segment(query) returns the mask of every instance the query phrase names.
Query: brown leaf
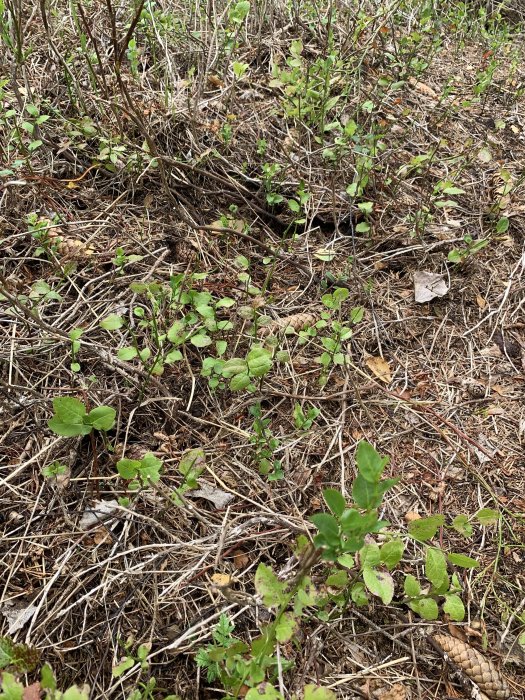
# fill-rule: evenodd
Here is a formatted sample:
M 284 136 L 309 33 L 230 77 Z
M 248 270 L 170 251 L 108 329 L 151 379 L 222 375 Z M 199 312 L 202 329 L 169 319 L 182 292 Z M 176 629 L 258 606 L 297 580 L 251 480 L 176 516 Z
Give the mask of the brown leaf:
M 392 377 L 390 367 L 387 361 L 383 358 L 379 356 L 371 356 L 366 359 L 365 363 L 367 366 L 376 377 L 385 383 L 389 384 L 392 380 Z
M 225 588 L 230 586 L 232 582 L 232 577 L 228 574 L 216 573 L 211 576 L 212 583 L 216 586 L 220 588 Z
M 250 559 L 247 554 L 242 551 L 243 550 L 238 549 L 233 552 L 234 565 L 236 569 L 241 570 L 246 568 L 250 562 Z

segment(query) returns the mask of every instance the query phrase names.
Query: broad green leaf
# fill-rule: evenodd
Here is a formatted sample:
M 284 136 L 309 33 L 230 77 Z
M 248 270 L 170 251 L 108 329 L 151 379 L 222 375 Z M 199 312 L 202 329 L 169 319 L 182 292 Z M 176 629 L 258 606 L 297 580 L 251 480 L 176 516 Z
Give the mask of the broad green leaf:
M 283 583 L 279 581 L 277 577 L 271 568 L 262 563 L 258 567 L 255 576 L 255 588 L 258 595 L 262 597 L 264 604 L 269 608 L 280 605 L 286 601 L 286 596 Z
M 361 582 L 356 582 L 352 587 L 350 592 L 352 600 L 356 605 L 362 607 L 368 605 L 368 596 L 366 592 L 364 584 Z
M 340 517 L 345 509 L 346 505 L 346 501 L 340 492 L 334 489 L 324 489 L 323 492 L 323 497 L 327 505 L 334 515 Z
M 363 580 L 368 590 L 373 594 L 381 598 L 382 602 L 387 606 L 392 600 L 394 592 L 394 583 L 391 575 L 387 572 L 366 567 L 363 570 Z
M 13 674 L 5 672 L 1 676 L 1 686 L 2 692 L 0 695 L 1 700 L 23 700 L 24 688 L 22 684 L 18 682 Z
M 297 621 L 293 614 L 286 612 L 278 620 L 276 624 L 276 637 L 279 642 L 282 643 L 289 641 L 293 636 L 297 628 Z
M 415 539 L 421 541 L 425 541 L 433 538 L 436 534 L 440 526 L 444 525 L 445 519 L 443 515 L 435 515 L 410 522 L 408 526 L 408 533 Z
M 433 598 L 425 598 L 415 601 L 410 601 L 409 606 L 413 611 L 420 615 L 423 619 L 430 620 L 436 620 L 439 615 L 439 611 L 438 606 L 436 602 Z
M 240 358 L 232 358 L 224 364 L 222 371 L 222 375 L 226 378 L 230 378 L 234 376 L 234 375 L 247 373 L 247 364 L 245 360 Z
M 92 426 L 78 423 L 65 423 L 58 418 L 53 418 L 48 421 L 48 427 L 57 434 L 64 437 L 71 437 L 90 434 L 92 430 Z
M 165 358 L 164 363 L 168 365 L 179 361 L 183 359 L 183 355 L 181 351 L 177 349 L 174 349 L 167 353 L 167 354 Z
M 340 540 L 338 523 L 335 517 L 327 513 L 318 513 L 309 518 L 326 540 L 329 545 L 336 546 L 339 544 Z
M 349 554 L 342 554 L 337 558 L 337 562 L 342 566 L 346 568 L 351 569 L 355 566 L 355 559 Z
M 391 570 L 396 567 L 403 555 L 404 551 L 404 543 L 399 539 L 393 539 L 383 544 L 380 551 L 380 560 L 386 565 L 389 570 Z
M 465 616 L 465 609 L 461 598 L 455 594 L 445 595 L 445 603 L 443 604 L 443 608 L 444 612 L 448 614 L 452 620 L 457 621 L 462 621 Z
M 160 472 L 163 466 L 163 462 L 150 452 L 145 454 L 140 463 L 140 469 L 139 467 L 141 478 L 146 482 L 150 482 L 157 483 L 160 478 Z
M 114 314 L 110 314 L 102 320 L 99 325 L 104 329 L 109 331 L 116 330 L 120 328 L 124 325 L 124 319 L 120 315 Z
M 432 547 L 428 547 L 426 551 L 425 566 L 425 577 L 438 589 L 443 585 L 446 579 L 448 588 L 448 578 L 446 558 L 442 550 Z
M 484 526 L 496 524 L 499 520 L 501 514 L 496 510 L 487 508 L 483 508 L 478 511 L 475 515 L 480 524 Z
M 419 596 L 421 591 L 421 587 L 417 579 L 412 575 L 410 574 L 405 577 L 404 586 L 404 591 L 406 595 L 410 597 L 414 597 Z
M 133 479 L 137 475 L 140 465 L 140 461 L 126 458 L 125 458 L 118 461 L 116 466 L 118 472 L 121 477 L 127 480 Z
M 130 346 L 118 349 L 117 358 L 123 361 L 128 361 L 134 359 L 138 354 L 137 348 Z
M 284 700 L 283 696 L 272 686 L 268 683 L 265 683 L 257 687 L 252 688 L 248 691 L 245 697 L 245 700 Z
M 47 663 L 42 666 L 40 673 L 41 680 L 40 681 L 41 687 L 46 690 L 48 689 L 52 691 L 56 690 L 56 682 L 53 671 Z
M 196 448 L 186 451 L 182 456 L 178 468 L 179 472 L 185 477 L 192 473 L 197 475 L 201 474 L 204 469 L 206 460 L 205 451 L 201 448 Z
M 272 359 L 271 352 L 265 348 L 253 348 L 247 355 L 246 360 L 250 374 L 255 377 L 260 377 L 269 372 L 272 366 Z
M 365 441 L 361 441 L 358 446 L 356 453 L 356 461 L 360 475 L 369 482 L 377 482 L 389 461 L 389 457 L 381 457 L 372 445 Z
M 183 321 L 177 320 L 172 325 L 167 332 L 167 337 L 170 342 L 176 344 L 180 344 L 184 339 L 185 325 Z
M 190 338 L 190 342 L 196 347 L 200 348 L 209 346 L 213 341 L 209 336 L 205 334 L 200 333 L 195 335 Z
M 453 519 L 452 526 L 457 532 L 467 537 L 471 536 L 473 532 L 473 527 L 469 520 L 468 516 L 464 514 L 459 514 Z
M 306 685 L 304 689 L 304 700 L 337 700 L 337 696 L 334 692 L 328 689 L 313 685 Z
M 107 406 L 100 406 L 91 410 L 85 419 L 85 422 L 98 430 L 108 431 L 114 426 L 116 414 L 115 409 Z
M 85 685 L 81 688 L 73 686 L 66 690 L 62 695 L 61 700 L 89 700 L 89 686 Z
M 356 504 L 361 508 L 368 510 L 378 508 L 381 504 L 385 492 L 397 483 L 400 479 L 387 479 L 374 482 L 366 480 L 360 472 L 353 482 L 352 491 L 352 495 Z
M 380 562 L 380 553 L 379 546 L 374 543 L 366 544 L 359 552 L 359 560 L 362 567 L 366 567 L 371 568 L 377 566 Z
M 53 400 L 53 407 L 55 416 L 63 423 L 82 423 L 86 412 L 85 405 L 79 399 L 72 397 L 58 397 Z
M 453 564 L 462 568 L 470 569 L 479 567 L 479 562 L 475 559 L 469 557 L 465 555 L 454 553 L 447 554 L 449 562 Z
M 230 387 L 232 391 L 240 391 L 244 389 L 250 385 L 251 381 L 250 376 L 246 373 L 241 373 L 233 376 L 230 381 Z
M 342 570 L 337 570 L 328 576 L 326 580 L 326 585 L 337 588 L 345 588 L 348 583 L 348 575 L 346 571 Z

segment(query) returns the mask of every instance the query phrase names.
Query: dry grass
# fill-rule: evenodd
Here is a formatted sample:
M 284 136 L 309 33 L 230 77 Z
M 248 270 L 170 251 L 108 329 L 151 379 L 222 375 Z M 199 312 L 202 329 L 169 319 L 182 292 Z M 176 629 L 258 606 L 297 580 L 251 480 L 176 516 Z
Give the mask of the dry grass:
M 443 19 L 441 45 L 433 56 L 434 32 L 410 49 L 417 58 L 432 56 L 428 69 L 393 92 L 378 86 L 378 79 L 406 71 L 403 42 L 419 19 L 399 4 L 383 9 L 349 42 L 358 21 L 354 8 L 342 4 L 333 27 L 335 52 L 341 59 L 341 118 L 355 118 L 366 133 L 382 134 L 364 199 L 374 202 L 370 234 L 355 232 L 362 216 L 345 191 L 356 169 L 355 151 L 331 164 L 318 141 L 315 124 L 283 117 L 282 91 L 269 86 L 272 64 L 284 66 L 291 41 L 301 36 L 309 64 L 328 53 L 325 6 L 308 12 L 273 1 L 253 6 L 247 27 L 239 27 L 235 60 L 249 64 L 248 78 L 237 82 L 225 56 L 226 5 L 209 3 L 209 16 L 165 1 L 163 10 L 174 26 L 164 35 L 158 17 L 138 30 L 142 51 L 135 76 L 124 51 L 120 67 L 112 31 L 124 38 L 131 17 L 127 2 L 117 10 L 113 26 L 106 4 L 87 2 L 74 18 L 66 2 L 46 8 L 47 27 L 34 3 L 12 3 L 29 54 L 18 64 L 4 41 L 4 110 L 34 103 L 51 118 L 40 127 L 42 143 L 19 172 L 0 179 L 0 231 L 2 251 L 1 392 L 3 462 L 0 498 L 2 569 L 0 632 L 7 635 L 13 607 L 29 610 L 25 624 L 9 636 L 35 646 L 54 669 L 61 684 L 88 682 L 95 698 L 122 698 L 137 681 L 137 667 L 115 680 L 110 672 L 122 655 L 122 639 L 151 644 L 151 670 L 159 688 L 189 698 L 222 697 L 200 676 L 193 659 L 224 610 L 236 621 L 236 633 L 248 640 L 268 614 L 254 597 L 253 578 L 258 562 L 267 562 L 286 577 L 298 566 L 293 554 L 296 535 L 312 529 L 307 517 L 322 507 L 321 490 L 328 486 L 347 490 L 354 476 L 353 452 L 363 437 L 392 458 L 389 471 L 402 480 L 386 501 L 385 516 L 403 530 L 407 513 L 472 514 L 485 505 L 503 512 L 501 523 L 464 539 L 450 529 L 440 535 L 442 548 L 478 558 L 482 567 L 462 577 L 468 617 L 462 633 L 504 670 L 519 697 L 524 654 L 515 640 L 524 630 L 524 471 L 525 275 L 523 65 L 511 61 L 524 47 L 517 26 L 499 46 Z M 348 344 L 349 366 L 333 368 L 321 389 L 316 343 L 299 344 L 297 335 L 280 336 L 280 348 L 289 352 L 292 362 L 277 365 L 255 394 L 212 391 L 200 373 L 204 352 L 188 344 L 183 360 L 153 378 L 137 363 L 116 360 L 117 348 L 131 343 L 124 333 L 107 334 L 98 323 L 111 312 L 133 319 L 131 282 L 161 281 L 180 273 L 207 272 L 196 288 L 235 299 L 227 356 L 243 354 L 250 346 L 249 324 L 234 309 L 257 303 L 273 320 L 304 312 L 319 315 L 327 272 L 351 290 L 349 306 L 364 306 L 365 316 Z M 424 636 L 448 622 L 424 623 L 397 605 L 346 609 L 329 625 L 312 617 L 282 654 L 296 663 L 284 680 L 290 694 L 311 681 L 336 689 L 341 698 L 373 698 L 400 682 L 412 698 L 458 697 L 458 684 Z M 100 440 L 56 438 L 47 427 L 53 397 L 67 395 L 117 408 L 118 424 L 110 436 L 115 455 Z M 112 500 L 126 494 L 115 468 L 116 458 L 153 451 L 165 461 L 161 482 L 86 531 L 80 519 L 96 500 Z M 183 506 L 174 506 L 169 495 L 182 481 L 177 466 L 185 449 L 206 449 L 204 480 L 233 497 L 225 510 L 187 494 Z M 285 478 L 269 483 L 254 464 L 250 405 L 259 401 L 279 442 Z M 82 243 L 37 257 L 27 215 L 59 216 L 61 237 Z M 272 162 L 282 165 L 272 190 L 293 198 L 301 181 L 310 194 L 300 226 L 285 205 L 268 207 L 261 164 Z M 412 275 L 420 269 L 441 273 L 451 287 L 447 296 L 424 305 L 414 304 Z M 488 246 L 459 265 L 447 264 L 447 255 L 467 235 L 492 238 Z M 451 177 L 460 189 L 457 208 L 433 206 L 435 184 Z M 297 432 L 291 413 L 297 400 L 322 411 L 307 433 Z M 101 135 L 125 146 L 112 173 L 100 164 Z M 234 261 L 239 254 L 249 259 L 252 283 L 263 291 L 253 300 L 238 281 Z M 477 72 L 487 65 L 491 50 L 498 66 L 479 102 L 472 99 Z M 19 301 L 42 279 L 61 295 L 59 300 Z M 83 328 L 79 373 L 71 372 L 71 329 Z M 58 482 L 43 478 L 40 470 L 56 460 L 68 465 L 68 474 Z M 391 382 L 378 381 L 366 362 L 380 356 L 391 368 Z M 2 157 L 8 167 L 18 147 L 5 123 Z M 112 261 L 119 247 L 143 259 L 127 263 L 121 276 Z M 71 136 L 71 130 L 86 115 L 94 122 L 95 136 Z M 433 155 L 419 170 L 404 167 L 421 152 Z M 211 577 L 218 572 L 232 576 L 232 587 L 220 589 Z M 509 230 L 496 235 L 494 212 L 509 219 Z M 96 48 L 101 63 L 92 72 L 85 57 Z M 515 184 L 509 194 L 502 194 L 502 169 Z M 385 60 L 387 51 L 399 52 L 400 69 Z M 84 34 L 91 51 L 72 53 Z M 222 214 L 234 220 L 226 231 L 215 223 Z M 420 551 L 412 543 L 406 556 L 417 563 Z M 357 109 L 367 99 L 376 105 L 371 114 Z M 331 262 L 319 260 L 318 249 L 333 251 Z M 144 142 L 160 167 L 151 167 Z M 275 265 L 262 264 L 271 251 Z

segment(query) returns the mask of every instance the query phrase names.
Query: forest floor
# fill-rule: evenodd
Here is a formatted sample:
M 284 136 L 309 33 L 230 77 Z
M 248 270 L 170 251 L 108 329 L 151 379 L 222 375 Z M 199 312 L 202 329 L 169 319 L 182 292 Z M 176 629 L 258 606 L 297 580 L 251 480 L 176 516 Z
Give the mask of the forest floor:
M 61 688 L 88 683 L 92 698 L 300 697 L 310 687 L 303 697 L 385 699 L 524 695 L 525 642 L 525 41 L 519 14 L 484 11 L 475 4 L 397 0 L 391 3 L 269 0 L 263 3 L 90 2 L 0 2 L 0 331 L 1 489 L 0 667 L 6 680 L 12 672 L 26 700 L 39 697 L 46 687 L 39 669 L 49 663 Z M 338 490 L 349 505 L 355 500 L 356 448 L 364 440 L 389 459 L 383 475 L 396 479 L 378 507 L 387 529 L 366 534 L 365 552 L 329 563 L 307 548 L 318 529 L 309 517 L 326 509 L 323 489 Z M 501 694 L 448 663 L 436 641 L 445 637 L 491 661 Z M 273 604 L 262 580 L 272 569 L 275 585 L 297 597 Z M 391 563 L 380 546 L 392 541 L 403 545 Z M 263 651 L 251 643 L 262 633 L 270 640 Z M 311 591 L 298 604 L 297 583 Z M 419 519 L 435 530 L 423 536 Z M 271 624 L 288 620 L 289 633 Z

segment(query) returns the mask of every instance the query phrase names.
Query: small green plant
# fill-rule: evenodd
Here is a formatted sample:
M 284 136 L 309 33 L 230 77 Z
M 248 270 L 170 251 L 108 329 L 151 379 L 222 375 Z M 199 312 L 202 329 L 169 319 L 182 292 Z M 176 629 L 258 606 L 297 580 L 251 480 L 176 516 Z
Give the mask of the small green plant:
M 41 472 L 43 476 L 47 479 L 52 480 L 56 480 L 57 477 L 66 474 L 68 469 L 66 465 L 62 464 L 57 461 L 53 462 L 53 463 L 42 468 Z
M 68 333 L 71 343 L 71 360 L 70 367 L 73 372 L 79 372 L 81 368 L 78 359 L 78 353 L 80 349 L 80 338 L 84 332 L 84 328 L 75 328 Z
M 272 369 L 273 363 L 271 352 L 267 349 L 263 347 L 253 347 L 247 354 L 245 358 L 232 358 L 224 363 L 221 369 L 221 373 L 224 378 L 229 380 L 229 386 L 231 390 L 236 391 L 245 389 L 252 392 L 256 390 L 254 380 L 260 380 L 260 384 L 264 376 Z
M 198 479 L 205 468 L 205 463 L 206 459 L 204 450 L 201 448 L 195 448 L 187 451 L 183 454 L 179 463 L 178 468 L 179 473 L 183 476 L 183 483 L 179 487 L 175 489 L 171 495 L 173 502 L 177 505 L 182 505 L 182 501 L 180 497 L 185 493 L 198 487 Z
M 0 669 L 4 669 L 8 668 L 20 673 L 28 673 L 35 669 L 40 660 L 40 654 L 38 650 L 25 644 L 17 644 L 8 637 L 0 636 Z
M 456 263 L 463 263 L 471 256 L 479 252 L 489 244 L 489 239 L 482 239 L 474 240 L 472 236 L 466 235 L 463 239 L 465 246 L 461 248 L 455 248 L 449 252 L 447 258 L 449 262 Z
M 263 418 L 261 403 L 255 403 L 249 410 L 254 419 L 252 427 L 254 433 L 250 440 L 254 446 L 254 457 L 260 474 L 267 476 L 269 481 L 274 481 L 283 478 L 282 462 L 273 456 L 280 444 L 279 440 L 274 436 L 270 428 L 270 418 Z
M 308 407 L 306 415 L 300 403 L 295 402 L 293 413 L 294 422 L 296 429 L 302 431 L 309 431 L 315 420 L 319 415 L 321 411 L 317 408 L 312 406 Z
M 58 435 L 70 437 L 90 434 L 94 430 L 106 432 L 114 427 L 116 412 L 113 408 L 101 405 L 88 412 L 83 402 L 73 397 L 56 397 L 53 401 L 53 416 L 48 422 L 49 428 Z
M 148 452 L 139 460 L 129 459 L 125 458 L 118 461 L 116 466 L 119 474 L 124 480 L 129 480 L 128 489 L 133 490 L 148 486 L 151 483 L 156 483 L 160 480 L 160 475 L 163 465 L 162 461 L 156 457 L 153 453 Z
M 112 263 L 116 268 L 119 275 L 124 275 L 124 266 L 130 263 L 136 262 L 140 262 L 144 256 L 135 254 L 126 254 L 122 247 L 118 247 L 115 252 L 115 256 L 112 260 Z
M 343 322 L 342 306 L 349 296 L 349 292 L 347 288 L 340 287 L 322 296 L 322 303 L 329 310 L 321 312 L 321 318 L 312 328 L 298 332 L 302 343 L 314 338 L 320 340 L 323 351 L 316 359 L 322 367 L 319 383 L 323 387 L 326 383 L 330 366 L 344 365 L 346 361 L 344 345 L 353 335 L 353 327 L 363 319 L 364 311 L 363 307 L 355 307 L 350 310 L 348 320 Z

